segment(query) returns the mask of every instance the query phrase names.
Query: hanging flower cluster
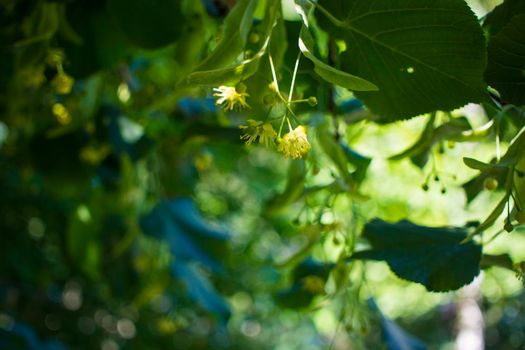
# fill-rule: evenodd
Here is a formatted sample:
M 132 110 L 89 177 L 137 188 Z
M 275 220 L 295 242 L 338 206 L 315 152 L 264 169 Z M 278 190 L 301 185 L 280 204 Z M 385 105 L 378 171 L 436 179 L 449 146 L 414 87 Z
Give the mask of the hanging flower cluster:
M 308 141 L 306 133 L 306 128 L 300 124 L 299 126 L 292 130 L 283 137 L 279 142 L 278 147 L 278 151 L 282 153 L 287 157 L 291 157 L 293 159 L 299 159 L 304 157 L 309 151 L 311 147 L 310 143 Z
M 241 109 L 250 107 L 246 101 L 246 97 L 249 96 L 244 89 L 239 89 L 245 91 L 239 91 L 235 87 L 225 86 L 221 86 L 213 89 L 214 93 L 213 96 L 217 97 L 216 104 L 221 106 L 225 111 L 232 110 L 235 108 Z
M 294 159 L 300 159 L 305 157 L 308 153 L 311 147 L 307 137 L 305 126 L 299 125 L 294 129 L 291 124 L 290 115 L 297 119 L 291 108 L 292 103 L 306 102 L 313 107 L 317 104 L 317 99 L 313 96 L 307 99 L 292 100 L 293 91 L 299 60 L 297 58 L 289 94 L 286 100 L 280 92 L 277 81 L 277 77 L 271 56 L 269 56 L 270 64 L 272 71 L 273 81 L 270 86 L 270 90 L 279 97 L 287 109 L 281 120 L 281 126 L 278 134 L 274 129 L 270 122 L 257 121 L 253 119 L 247 119 L 247 125 L 241 125 L 240 128 L 244 132 L 240 138 L 248 145 L 254 143 L 258 138 L 260 143 L 267 146 L 277 140 L 277 150 L 285 156 Z M 214 93 L 213 96 L 217 97 L 216 104 L 221 106 L 225 111 L 250 107 L 246 101 L 247 94 L 245 84 L 239 83 L 236 87 L 226 86 L 221 86 L 213 89 Z M 288 124 L 289 132 L 282 137 L 281 136 L 282 127 L 285 122 Z M 264 103 L 269 105 L 274 103 Z
M 248 119 L 247 122 L 248 125 L 242 125 L 238 128 L 244 130 L 245 134 L 241 135 L 241 139 L 248 145 L 254 142 L 259 137 L 259 142 L 267 147 L 276 138 L 277 134 L 270 123 L 265 123 L 261 121 L 256 121 L 252 119 Z
M 60 95 L 66 95 L 70 93 L 73 87 L 75 82 L 74 78 L 67 74 L 64 70 L 63 65 L 65 57 L 64 52 L 60 49 L 52 49 L 48 54 L 47 61 L 49 65 L 56 68 L 57 73 L 53 79 L 51 83 L 54 88 L 55 92 Z

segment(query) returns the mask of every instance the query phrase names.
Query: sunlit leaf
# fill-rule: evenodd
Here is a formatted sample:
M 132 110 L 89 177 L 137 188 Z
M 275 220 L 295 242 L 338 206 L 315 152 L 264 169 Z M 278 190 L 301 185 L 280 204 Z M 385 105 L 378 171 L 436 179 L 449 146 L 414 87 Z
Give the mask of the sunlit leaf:
M 257 1 L 251 0 L 239 0 L 230 12 L 224 22 L 224 29 L 222 33 L 222 39 L 217 45 L 214 50 L 203 62 L 199 64 L 195 71 L 208 71 L 218 69 L 226 66 L 232 63 L 242 52 L 246 44 L 247 39 L 253 20 L 253 16 Z
M 303 6 L 301 15 L 303 20 L 303 27 L 301 28 L 298 45 L 301 51 L 314 65 L 314 71 L 322 78 L 326 81 L 333 84 L 344 87 L 351 90 L 360 91 L 374 91 L 378 89 L 376 85 L 364 79 L 337 69 L 325 63 L 314 55 L 314 40 L 310 32 L 308 20 L 308 14 L 307 10 L 308 6 Z
M 401 221 L 397 223 L 388 223 L 377 218 L 366 224 L 362 234 L 371 244 L 371 249 L 357 252 L 350 259 L 365 259 L 386 261 L 393 272 L 401 278 L 422 284 L 430 291 L 437 291 L 441 292 L 457 289 L 471 282 L 478 274 L 480 270 L 479 265 L 482 247 L 472 242 L 460 243 L 468 236 L 465 228 L 432 227 L 419 226 L 407 221 Z
M 380 115 L 385 122 L 402 119 L 437 110 L 448 110 L 460 107 L 469 102 L 478 102 L 482 100 L 485 86 L 482 75 L 485 68 L 485 55 L 483 34 L 475 16 L 463 1 L 447 0 L 438 2 L 430 0 L 414 1 L 323 0 L 318 3 L 326 10 L 317 7 L 315 14 L 321 26 L 334 38 L 344 40 L 347 48 L 341 55 L 341 68 L 347 73 L 356 75 L 373 82 L 380 90 L 376 92 L 356 92 L 356 96 L 360 99 L 374 112 Z
M 221 67 L 216 69 L 206 70 L 206 63 L 209 59 L 197 67 L 196 71 L 186 77 L 185 82 L 190 85 L 209 85 L 213 86 L 226 85 L 233 85 L 255 74 L 258 70 L 261 59 L 266 52 L 272 35 L 273 29 L 280 14 L 280 6 L 279 1 L 273 0 L 267 3 L 267 9 L 264 21 L 261 26 L 262 44 L 256 53 L 251 57 L 244 60 L 237 64 L 225 67 Z

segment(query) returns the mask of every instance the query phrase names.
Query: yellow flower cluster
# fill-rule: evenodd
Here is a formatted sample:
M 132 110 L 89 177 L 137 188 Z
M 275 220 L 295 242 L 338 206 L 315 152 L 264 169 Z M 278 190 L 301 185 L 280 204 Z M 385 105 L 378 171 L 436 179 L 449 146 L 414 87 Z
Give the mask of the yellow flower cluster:
M 213 96 L 217 97 L 216 104 L 221 106 L 225 111 L 232 110 L 237 107 L 238 109 L 250 107 L 246 101 L 246 97 L 249 96 L 245 91 L 238 91 L 235 87 L 223 86 L 218 87 L 213 89 L 214 93 Z
M 52 107 L 52 111 L 56 118 L 59 123 L 63 125 L 66 125 L 70 123 L 72 118 L 68 110 L 63 104 L 59 103 L 55 103 Z
M 55 90 L 58 94 L 65 95 L 69 94 L 74 84 L 74 79 L 70 76 L 67 74 L 63 72 L 59 72 L 54 78 L 52 82 L 53 86 L 54 86 Z
M 293 159 L 301 159 L 308 153 L 311 147 L 306 134 L 306 128 L 299 124 L 293 131 L 288 118 L 285 114 L 282 121 L 288 120 L 290 131 L 280 139 L 280 133 L 279 131 L 278 145 L 277 150 L 286 157 L 290 157 Z M 259 142 L 267 146 L 275 140 L 278 136 L 271 123 L 247 119 L 247 125 L 241 125 L 239 128 L 244 131 L 240 138 L 248 145 L 253 143 L 259 139 Z M 237 107 L 242 108 L 249 107 L 246 101 L 246 97 L 249 96 L 246 92 L 246 87 L 241 82 L 236 88 L 229 86 L 221 86 L 213 89 L 214 93 L 213 96 L 217 97 L 216 104 L 221 106 L 224 110 L 232 110 Z M 316 102 L 312 97 L 308 102 Z
M 56 93 L 62 95 L 66 95 L 70 93 L 74 84 L 74 78 L 69 75 L 64 71 L 63 64 L 65 59 L 65 55 L 62 49 L 51 49 L 48 53 L 47 57 L 47 61 L 48 65 L 56 68 L 57 73 L 53 79 L 51 83 Z
M 250 144 L 254 142 L 258 137 L 260 143 L 268 146 L 270 142 L 274 140 L 277 134 L 270 123 L 265 123 L 261 121 L 256 121 L 252 119 L 247 120 L 248 125 L 242 125 L 238 127 L 246 132 L 240 137 L 246 144 Z
M 282 138 L 279 142 L 278 151 L 282 153 L 287 157 L 291 157 L 293 159 L 299 159 L 304 157 L 309 151 L 311 147 L 310 143 L 308 141 L 305 126 L 300 125 L 291 131 Z

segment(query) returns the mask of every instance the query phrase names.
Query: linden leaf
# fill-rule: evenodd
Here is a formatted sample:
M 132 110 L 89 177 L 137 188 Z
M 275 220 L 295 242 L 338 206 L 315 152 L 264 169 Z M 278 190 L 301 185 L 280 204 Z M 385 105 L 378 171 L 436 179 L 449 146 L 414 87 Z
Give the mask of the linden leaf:
M 485 77 L 488 83 L 493 87 L 498 90 L 503 100 L 518 105 L 525 104 L 525 14 L 513 17 L 509 24 L 498 32 L 495 36 L 491 37 L 488 47 L 488 55 L 489 61 Z
M 486 65 L 485 42 L 482 31 L 474 14 L 463 1 L 455 0 L 436 1 L 432 0 L 409 1 L 373 0 L 320 0 L 315 13 L 320 25 L 332 38 L 344 41 L 347 49 L 340 56 L 342 70 L 373 82 L 380 90 L 376 92 L 356 92 L 355 95 L 360 99 L 375 113 L 382 117 L 381 121 L 388 122 L 407 118 L 437 110 L 450 110 L 471 102 L 479 102 L 483 100 L 485 85 L 482 75 Z
M 437 291 L 441 292 L 457 289 L 471 282 L 479 273 L 480 269 L 479 265 L 481 257 L 482 247 L 473 242 L 461 243 L 467 236 L 466 230 L 462 228 L 432 227 L 419 226 L 407 221 L 402 221 L 392 224 L 381 220 L 375 219 L 365 225 L 362 236 L 370 242 L 373 249 L 357 252 L 350 259 L 365 259 L 386 261 L 393 272 L 401 278 L 424 285 L 430 291 Z

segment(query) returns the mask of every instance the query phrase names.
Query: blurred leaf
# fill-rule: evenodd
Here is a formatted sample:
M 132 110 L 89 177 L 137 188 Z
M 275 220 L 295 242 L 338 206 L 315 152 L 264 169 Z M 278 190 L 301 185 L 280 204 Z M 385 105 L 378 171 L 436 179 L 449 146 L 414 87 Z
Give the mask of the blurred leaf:
M 65 350 L 65 347 L 57 341 L 52 340 L 46 341 L 39 339 L 34 329 L 29 325 L 13 321 L 13 325 L 7 329 L 0 328 L 0 346 L 2 349 L 17 350 Z
M 497 163 L 497 159 L 493 159 L 490 164 L 486 164 L 471 158 L 465 158 L 464 161 L 467 166 L 481 171 L 481 174 L 464 184 L 463 187 L 467 195 L 468 202 L 474 199 L 484 188 L 484 181 L 489 177 L 494 177 L 500 185 L 503 185 L 508 193 L 512 187 L 512 183 L 509 179 L 510 170 L 515 167 L 521 158 L 523 150 L 525 146 L 525 133 L 521 133 L 511 144 L 502 158 Z M 491 219 L 486 222 L 487 225 L 483 224 L 482 229 L 487 228 L 491 226 L 497 218 L 491 220 L 496 213 L 492 212 Z M 500 201 L 496 210 L 503 205 Z
M 174 276 L 182 281 L 186 288 L 186 291 L 189 297 L 210 312 L 218 316 L 222 322 L 226 322 L 230 315 L 230 309 L 222 297 L 218 293 L 209 281 L 196 267 L 184 262 L 175 261 L 171 265 L 171 270 Z
M 147 153 L 151 148 L 154 142 L 148 136 L 144 134 L 142 127 L 138 124 L 123 116 L 116 117 L 110 113 L 109 119 L 108 132 L 109 140 L 111 143 L 114 152 L 118 155 L 127 154 L 131 160 L 136 161 L 147 154 Z
M 230 11 L 231 3 L 236 3 L 232 1 L 222 1 L 206 0 L 202 0 L 202 2 L 207 12 L 210 16 L 219 17 L 225 17 L 228 13 Z
M 414 164 L 420 167 L 424 166 L 428 160 L 430 152 L 435 144 L 445 140 L 461 140 L 462 133 L 472 129 L 470 124 L 466 117 L 453 118 L 447 122 L 437 127 L 434 125 L 436 118 L 434 113 L 427 123 L 419 139 L 411 146 L 406 150 L 389 158 L 393 160 L 397 160 L 409 157 Z
M 483 171 L 489 170 L 493 168 L 494 168 L 494 166 L 490 164 L 485 163 L 472 158 L 467 157 L 463 157 L 463 161 L 465 165 L 472 169 Z
M 261 59 L 266 52 L 275 26 L 280 15 L 280 2 L 276 0 L 267 1 L 267 6 L 264 20 L 260 27 L 261 27 L 262 44 L 256 54 L 236 65 L 223 68 L 207 70 L 203 70 L 202 66 L 204 63 L 198 66 L 196 71 L 187 76 L 186 83 L 192 85 L 210 85 L 214 86 L 227 85 L 233 85 L 255 74 L 258 70 Z
M 216 272 L 221 272 L 223 269 L 222 265 L 216 258 L 224 257 L 226 252 L 226 246 L 229 236 L 223 231 L 208 224 L 196 209 L 191 199 L 182 197 L 175 199 L 162 201 L 147 215 L 141 219 L 141 227 L 145 233 L 166 241 L 170 247 L 172 253 L 177 260 L 198 262 L 210 269 Z
M 478 275 L 480 270 L 479 265 L 482 247 L 472 242 L 460 244 L 467 236 L 465 228 L 429 227 L 419 226 L 407 221 L 402 221 L 392 224 L 378 219 L 374 219 L 365 225 L 362 236 L 370 242 L 373 249 L 357 252 L 350 259 L 365 259 L 386 261 L 393 272 L 401 278 L 422 284 L 430 291 L 442 292 L 457 289 L 469 283 Z
M 306 165 L 304 160 L 295 160 L 290 162 L 289 169 L 287 175 L 287 182 L 284 191 L 281 193 L 276 195 L 270 199 L 267 205 L 266 212 L 271 215 L 277 213 L 293 203 L 300 197 L 304 187 L 306 176 Z
M 241 54 L 244 49 L 250 29 L 252 25 L 254 12 L 258 1 L 252 0 L 239 0 L 227 16 L 224 22 L 224 29 L 221 35 L 222 39 L 217 45 L 212 53 L 201 63 L 197 67 L 194 71 L 208 71 L 222 68 L 230 64 Z
M 503 101 L 507 101 L 516 105 L 521 105 L 525 104 L 525 13 L 512 18 L 512 20 L 495 35 L 490 38 L 488 49 L 488 66 L 485 75 L 487 82 L 499 92 Z
M 296 266 L 292 272 L 292 286 L 288 289 L 277 292 L 276 298 L 277 302 L 283 306 L 290 308 L 303 308 L 309 306 L 314 297 L 324 293 L 324 285 L 334 264 L 328 263 L 322 263 L 310 257 L 309 257 Z
M 515 190 L 515 207 L 520 211 L 525 211 L 525 154 L 522 153 L 521 159 L 517 162 L 513 176 L 513 183 Z
M 337 106 L 339 111 L 343 113 L 351 113 L 365 109 L 364 108 L 363 102 L 358 99 L 352 97 L 343 101 L 341 104 Z
M 486 64 L 483 33 L 474 14 L 463 1 L 442 1 L 424 0 L 415 2 L 382 0 L 371 2 L 367 0 L 322 0 L 318 3 L 331 14 L 318 7 L 315 12 L 321 27 L 334 38 L 344 40 L 348 49 L 341 54 L 341 67 L 347 73 L 357 75 L 373 82 L 379 87 L 379 92 L 356 92 L 356 97 L 360 99 L 375 113 L 379 114 L 385 123 L 437 110 L 450 110 L 471 102 L 480 102 L 483 98 L 485 84 L 482 75 Z
M 349 191 L 355 190 L 355 182 L 349 170 L 349 158 L 342 147 L 341 144 L 336 141 L 335 136 L 331 131 L 329 127 L 329 121 L 328 119 L 319 125 L 317 134 L 319 142 L 323 150 L 337 168 L 342 178 L 344 179 Z
M 115 68 L 131 50 L 125 37 L 106 11 L 102 8 L 97 7 L 91 3 L 80 2 L 76 2 L 66 8 L 66 14 L 67 22 L 71 24 L 70 31 L 74 32 L 76 36 L 71 37 L 71 34 L 61 32 L 59 38 L 60 46 L 64 48 L 69 63 L 65 69 L 76 78 L 82 78 L 92 74 L 103 68 Z
M 360 154 L 341 141 L 340 140 L 340 145 L 345 154 L 347 158 L 348 162 L 354 166 L 356 170 L 352 174 L 356 182 L 361 182 L 365 179 L 367 171 L 372 159 L 364 156 Z
M 386 349 L 391 350 L 424 350 L 428 348 L 423 343 L 406 332 L 398 325 L 383 314 L 373 299 L 369 299 L 368 303 L 369 303 L 371 309 L 379 315 L 381 323 L 383 337 L 386 344 Z
M 506 169 L 502 169 L 496 173 L 488 172 L 483 172 L 469 181 L 462 185 L 467 197 L 467 202 L 469 203 L 481 192 L 485 189 L 484 183 L 487 178 L 492 177 L 498 181 L 498 187 L 505 184 L 505 180 L 507 175 Z
M 426 163 L 428 159 L 428 155 L 430 150 L 434 143 L 433 141 L 433 137 L 435 130 L 435 125 L 434 125 L 436 117 L 435 114 L 432 114 L 425 127 L 419 139 L 411 146 L 404 151 L 400 153 L 390 157 L 391 160 L 398 160 L 410 157 L 413 163 L 422 168 Z
M 174 42 L 181 35 L 183 26 L 185 20 L 181 11 L 181 0 L 173 0 L 151 1 L 146 2 L 141 0 L 108 0 L 107 8 L 109 12 L 128 39 L 135 44 L 141 47 L 149 49 L 159 48 Z

